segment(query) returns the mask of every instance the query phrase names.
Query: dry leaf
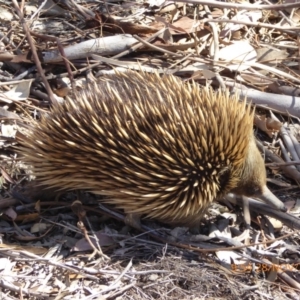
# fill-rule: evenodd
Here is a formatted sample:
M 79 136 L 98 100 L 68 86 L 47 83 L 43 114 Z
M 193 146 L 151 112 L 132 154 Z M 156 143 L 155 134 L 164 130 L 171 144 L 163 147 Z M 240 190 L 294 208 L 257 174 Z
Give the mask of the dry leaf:
M 274 66 L 277 66 L 278 62 L 280 62 L 286 58 L 288 57 L 288 52 L 287 54 L 286 50 L 278 49 L 267 47 L 262 47 L 264 48 L 260 48 L 256 49 L 257 55 L 257 60 L 258 62 Z
M 1 124 L 1 135 L 4 137 L 9 137 L 14 138 L 16 134 L 17 130 L 16 125 L 5 124 Z
M 219 56 L 220 60 L 222 60 L 226 62 L 225 66 L 231 70 L 238 71 L 243 71 L 249 68 L 250 67 L 242 63 L 245 62 L 256 62 L 256 57 L 257 55 L 255 49 L 250 45 L 248 41 L 239 41 L 223 48 L 219 50 Z
M 266 115 L 258 115 L 256 114 L 254 118 L 254 123 L 258 128 L 266 133 L 270 137 L 272 137 L 274 132 L 275 132 L 279 131 L 282 125 L 281 122 L 279 122 L 269 117 L 266 117 Z
M 51 227 L 51 225 L 50 224 L 42 223 L 36 223 L 31 227 L 30 232 L 33 233 L 44 233 L 47 229 Z
M 113 239 L 102 231 L 99 231 L 95 233 L 95 234 L 98 240 L 98 242 L 101 247 L 105 246 L 109 246 L 115 243 Z M 72 250 L 75 251 L 87 251 L 92 250 L 92 248 L 89 243 L 85 238 L 83 238 L 79 240 L 78 241 Z M 96 248 L 97 246 L 97 244 L 92 236 L 90 236 L 90 239 L 93 243 Z
M 33 80 L 31 79 L 29 80 L 23 80 L 13 85 L 13 88 L 9 91 L 8 92 L 0 93 L 0 100 L 5 102 L 8 103 L 12 103 L 12 100 L 17 101 L 25 100 L 28 98 L 30 91 L 31 84 Z
M 260 11 L 253 11 L 241 10 L 243 11 L 239 11 L 232 19 L 233 20 L 244 22 L 257 22 L 261 17 L 262 19 L 262 12 Z M 221 38 L 225 38 L 225 37 L 233 34 L 233 32 L 237 31 L 244 27 L 246 25 L 240 24 L 228 23 L 224 26 L 226 27 L 221 31 L 220 36 Z
M 34 246 L 26 246 L 22 245 L 22 246 L 14 244 L 0 244 L 0 248 L 3 250 L 4 249 L 8 249 L 20 251 L 26 251 L 37 255 L 41 255 L 45 254 L 48 250 L 48 249 L 40 247 Z
M 10 218 L 12 220 L 16 220 L 17 216 L 16 211 L 11 208 L 9 208 L 5 210 L 4 213 L 4 214 Z
M 40 218 L 40 217 L 39 213 L 27 213 L 29 214 L 22 215 L 18 215 L 16 219 L 17 222 L 21 222 L 25 223 L 35 221 Z
M 282 222 L 274 218 L 268 217 L 268 218 L 270 222 L 274 228 L 275 232 L 276 232 L 280 231 L 283 227 L 283 226 Z

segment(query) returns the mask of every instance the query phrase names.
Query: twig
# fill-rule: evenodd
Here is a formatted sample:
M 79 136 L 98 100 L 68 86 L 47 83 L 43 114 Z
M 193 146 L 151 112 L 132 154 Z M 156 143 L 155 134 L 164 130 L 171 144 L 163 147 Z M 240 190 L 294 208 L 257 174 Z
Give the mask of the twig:
M 23 28 L 32 52 L 33 58 L 40 76 L 41 76 L 43 82 L 46 90 L 47 90 L 48 95 L 52 103 L 52 105 L 56 105 L 57 101 L 46 78 L 39 59 L 38 56 L 32 37 L 31 37 L 29 29 L 24 18 L 23 13 L 20 9 L 18 4 L 16 0 L 12 0 L 15 9 L 19 17 L 20 21 L 22 24 Z
M 295 148 L 295 146 L 291 139 L 289 133 L 288 135 L 288 130 L 285 126 L 281 126 L 280 131 L 280 135 L 282 138 L 285 145 L 288 150 L 289 153 L 291 157 L 294 161 L 298 161 L 299 159 L 298 153 L 297 152 Z M 300 168 L 297 164 L 296 167 L 297 168 L 299 172 L 300 170 Z M 286 160 L 288 162 L 290 162 L 290 158 L 288 161 Z
M 86 239 L 93 250 L 93 252 L 90 257 L 90 261 L 95 254 L 97 254 L 101 257 L 107 260 L 111 260 L 110 259 L 107 255 L 106 256 L 103 252 L 100 245 L 99 244 L 97 240 L 96 234 L 95 236 L 94 234 L 94 239 L 97 243 L 98 244 L 98 248 L 96 248 L 94 244 L 91 240 L 85 227 L 83 223 L 84 222 L 79 221 L 77 225 L 78 225 L 78 227 L 82 232 L 85 238 Z
M 295 26 L 293 27 L 287 27 L 285 28 L 281 26 L 259 22 L 241 21 L 242 20 L 226 19 L 225 18 L 219 19 L 211 19 L 207 18 L 207 19 L 200 20 L 203 22 L 220 23 L 225 23 L 240 24 L 248 26 L 258 27 L 267 28 L 273 29 L 286 32 L 293 35 L 297 35 L 297 33 L 299 29 L 300 28 Z
M 124 51 L 118 54 L 113 56 L 114 59 L 122 57 L 129 54 L 130 53 L 138 49 L 143 45 L 145 41 L 150 43 L 153 40 L 160 35 L 163 34 L 166 29 L 167 28 L 163 28 L 148 38 L 139 43 L 136 44 L 131 46 L 130 49 Z
M 210 6 L 212 7 L 225 8 L 243 9 L 250 10 L 280 10 L 292 8 L 299 8 L 299 2 L 292 3 L 286 4 L 265 5 L 250 4 L 246 4 L 228 3 L 218 1 L 206 0 L 174 0 L 174 2 L 178 2 L 196 4 L 200 4 Z
M 67 70 L 67 74 L 70 80 L 73 91 L 75 91 L 75 83 L 72 71 L 70 66 L 70 62 L 67 58 L 65 53 L 64 48 L 59 38 L 49 35 L 44 34 L 40 34 L 33 32 L 35 31 L 30 31 L 30 34 L 39 38 L 43 40 L 55 42 L 60 53 L 63 61 Z
M 300 182 L 300 174 L 297 170 L 293 165 L 294 164 L 286 164 L 286 162 L 283 166 L 284 161 L 282 158 L 276 155 L 272 152 L 264 147 L 261 142 L 257 141 L 256 142 L 256 143 L 258 147 L 264 154 L 267 160 L 270 160 L 280 164 L 279 166 L 284 174 L 288 177 L 293 179 L 297 182 Z
M 224 81 L 220 75 L 219 72 L 220 68 L 217 64 L 217 63 L 219 60 L 219 37 L 217 28 L 215 24 L 211 22 L 211 24 L 209 21 L 209 24 L 212 30 L 213 40 L 213 47 L 210 47 L 210 50 L 213 49 L 213 54 L 212 52 L 213 60 L 213 70 L 215 74 L 216 78 L 220 85 L 222 90 L 225 91 L 226 87 Z M 205 11 L 210 14 L 211 13 L 207 5 L 204 5 Z
M 133 35 L 134 38 L 138 40 L 142 43 L 144 44 L 151 49 L 151 48 L 155 50 L 163 53 L 168 54 L 172 56 L 179 57 L 177 58 L 182 58 L 183 56 L 182 54 L 178 54 L 161 48 L 157 46 L 153 45 L 152 44 L 148 42 L 136 35 Z
M 85 300 L 88 300 L 93 299 L 97 296 L 103 295 L 104 294 L 108 292 L 117 289 L 115 288 L 119 288 L 119 286 L 118 284 L 120 281 L 132 266 L 132 262 L 131 260 L 123 271 L 112 284 L 108 287 L 101 290 L 100 292 L 92 294 L 91 296 L 85 298 Z M 133 286 L 134 285 L 129 285 L 129 287 Z
M 3 290 L 6 289 L 18 293 L 24 293 L 25 295 L 29 295 L 32 297 L 45 298 L 49 298 L 50 295 L 48 293 L 44 293 L 40 291 L 36 292 L 35 293 L 34 289 L 21 288 L 14 284 L 6 281 L 4 279 L 0 279 L 0 288 L 1 286 Z

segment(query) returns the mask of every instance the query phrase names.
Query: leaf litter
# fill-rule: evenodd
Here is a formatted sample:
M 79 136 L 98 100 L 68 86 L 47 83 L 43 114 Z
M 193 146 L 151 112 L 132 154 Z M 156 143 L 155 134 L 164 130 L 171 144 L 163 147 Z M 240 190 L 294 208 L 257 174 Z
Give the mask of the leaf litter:
M 296 1 L 291 0 L 272 4 L 253 4 L 249 2 L 191 1 L 149 1 L 113 2 L 58 0 L 16 2 L 4 0 L 0 2 L 0 79 L 1 154 L 0 283 L 0 294 L 3 299 L 267 299 L 299 299 L 300 283 L 299 226 L 299 136 L 300 99 L 299 94 L 299 47 L 298 36 L 300 11 Z M 245 96 L 256 105 L 256 134 L 265 157 L 270 187 L 289 209 L 289 214 L 273 212 L 250 199 L 251 215 L 251 228 L 245 228 L 243 212 L 236 204 L 237 200 L 231 195 L 221 203 L 214 203 L 204 218 L 198 235 L 190 233 L 187 228 L 174 228 L 143 219 L 143 232 L 126 227 L 122 213 L 98 204 L 97 197 L 91 194 L 70 192 L 58 195 L 51 190 L 45 191 L 35 185 L 27 168 L 15 154 L 16 136 L 22 135 L 25 123 L 30 129 L 30 120 L 47 111 L 52 103 L 62 101 L 73 86 L 81 86 L 93 78 L 118 70 L 122 72 L 128 69 L 173 74 L 185 80 L 193 79 L 202 85 L 226 88 Z

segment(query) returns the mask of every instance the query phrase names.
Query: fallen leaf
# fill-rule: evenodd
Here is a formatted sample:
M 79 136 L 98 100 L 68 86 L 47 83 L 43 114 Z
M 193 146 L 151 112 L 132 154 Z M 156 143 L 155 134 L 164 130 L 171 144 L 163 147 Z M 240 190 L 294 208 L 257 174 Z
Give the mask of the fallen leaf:
M 98 240 L 98 242 L 101 247 L 105 246 L 109 246 L 115 243 L 113 239 L 109 236 L 101 231 L 99 231 L 95 233 L 95 234 Z M 84 238 L 83 238 L 79 240 L 78 241 L 72 250 L 75 251 L 85 251 L 92 250 L 92 248 L 88 241 Z M 90 240 L 92 241 L 94 246 L 97 247 L 97 244 L 95 240 L 92 236 L 90 236 Z
M 261 130 L 268 134 L 269 137 L 272 137 L 274 132 L 278 132 L 280 129 L 282 125 L 282 123 L 269 117 L 266 117 L 266 115 L 255 115 L 254 120 L 254 124 Z
M 50 224 L 42 223 L 36 223 L 31 227 L 30 232 L 33 233 L 43 233 L 50 227 L 52 226 Z
M 4 214 L 10 218 L 11 220 L 15 220 L 17 217 L 17 213 L 11 208 L 9 208 L 5 210 L 4 213 Z
M 225 67 L 226 67 L 233 71 L 243 71 L 249 68 L 250 66 L 243 63 L 244 62 L 256 62 L 256 59 L 257 55 L 255 49 L 251 46 L 249 42 L 245 40 L 246 41 L 241 41 L 235 42 L 232 44 L 221 49 L 220 48 L 219 54 L 219 58 L 225 62 L 226 62 Z
M 1 100 L 7 103 L 12 103 L 12 101 L 18 101 L 25 100 L 28 98 L 30 91 L 31 84 L 33 80 L 31 79 L 29 80 L 23 80 L 21 81 L 16 84 L 14 84 L 12 89 L 6 92 L 2 93 L 0 93 L 0 100 Z
M 232 20 L 236 21 L 245 22 L 256 22 L 260 19 L 262 18 L 262 12 L 260 11 L 253 11 L 241 10 L 243 11 L 239 11 L 233 18 L 232 16 Z M 220 38 L 225 38 L 225 37 L 233 34 L 233 32 L 237 31 L 246 26 L 243 24 L 227 23 L 224 28 L 220 33 Z

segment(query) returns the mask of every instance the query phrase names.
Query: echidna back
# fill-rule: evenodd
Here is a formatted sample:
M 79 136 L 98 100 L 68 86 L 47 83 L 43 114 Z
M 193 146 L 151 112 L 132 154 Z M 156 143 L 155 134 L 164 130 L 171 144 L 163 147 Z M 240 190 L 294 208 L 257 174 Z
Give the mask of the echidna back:
M 62 105 L 53 107 L 49 117 L 44 116 L 37 124 L 35 129 L 24 142 L 20 150 L 24 156 L 24 160 L 33 167 L 33 171 L 40 183 L 62 189 L 82 189 L 104 196 L 103 200 L 115 205 L 129 213 L 142 214 L 169 222 L 179 223 L 197 218 L 212 201 L 235 188 L 239 179 L 238 174 L 247 154 L 249 142 L 253 137 L 252 129 L 253 115 L 245 104 L 238 102 L 237 97 L 222 93 L 216 93 L 206 87 L 202 89 L 195 83 L 184 83 L 172 75 L 160 77 L 156 74 L 149 74 L 134 72 L 108 76 L 76 94 Z

